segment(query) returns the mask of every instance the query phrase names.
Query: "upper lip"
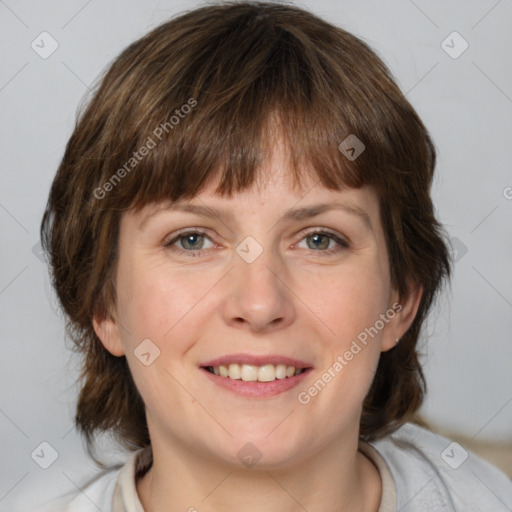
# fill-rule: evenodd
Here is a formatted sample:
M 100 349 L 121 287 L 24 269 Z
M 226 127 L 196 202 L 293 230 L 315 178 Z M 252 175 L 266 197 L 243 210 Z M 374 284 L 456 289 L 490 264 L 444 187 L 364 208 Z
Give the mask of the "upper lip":
M 221 365 L 227 366 L 232 363 L 249 364 L 258 366 L 262 366 L 266 364 L 274 364 L 272 365 L 284 364 L 288 366 L 293 366 L 297 369 L 308 368 L 312 368 L 312 364 L 304 361 L 282 355 L 275 355 L 271 354 L 265 355 L 255 355 L 239 353 L 240 354 L 232 354 L 223 356 L 200 364 L 201 367 L 217 367 Z

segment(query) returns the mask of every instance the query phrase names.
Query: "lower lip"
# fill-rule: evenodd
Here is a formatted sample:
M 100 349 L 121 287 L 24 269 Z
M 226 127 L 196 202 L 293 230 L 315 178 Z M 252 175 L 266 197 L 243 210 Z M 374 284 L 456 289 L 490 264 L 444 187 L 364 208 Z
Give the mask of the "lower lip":
M 240 395 L 248 397 L 259 398 L 263 398 L 275 396 L 287 391 L 293 388 L 302 382 L 309 374 L 312 368 L 307 369 L 299 375 L 282 379 L 278 379 L 268 382 L 248 381 L 244 381 L 240 379 L 231 379 L 228 377 L 222 377 L 211 373 L 202 367 L 201 369 L 212 382 L 217 385 Z

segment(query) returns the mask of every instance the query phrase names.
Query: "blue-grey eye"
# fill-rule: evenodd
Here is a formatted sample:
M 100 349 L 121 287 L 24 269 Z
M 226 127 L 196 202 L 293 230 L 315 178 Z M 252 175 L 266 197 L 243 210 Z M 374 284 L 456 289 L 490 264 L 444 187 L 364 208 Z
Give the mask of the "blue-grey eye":
M 202 246 L 204 242 L 204 235 L 197 233 L 189 233 L 179 237 L 179 240 L 182 241 L 182 247 L 185 249 L 198 250 L 202 249 Z M 198 243 L 198 239 L 202 243 Z

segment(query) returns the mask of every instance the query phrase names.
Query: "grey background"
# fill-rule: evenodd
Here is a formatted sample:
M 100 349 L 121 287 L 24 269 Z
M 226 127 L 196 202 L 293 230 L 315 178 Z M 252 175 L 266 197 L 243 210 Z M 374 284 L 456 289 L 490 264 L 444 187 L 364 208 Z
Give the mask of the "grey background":
M 439 217 L 453 238 L 457 256 L 452 291 L 444 295 L 428 324 L 428 340 L 422 346 L 430 392 L 422 411 L 434 423 L 479 439 L 512 441 L 512 273 L 509 266 L 512 259 L 512 183 L 511 162 L 512 108 L 511 37 L 512 5 L 511 0 L 449 1 L 394 0 L 390 1 L 320 0 L 297 3 L 365 39 L 383 58 L 431 132 L 440 155 L 433 194 Z M 76 109 L 102 69 L 128 44 L 177 12 L 194 7 L 198 2 L 156 1 L 85 0 L 39 2 L 0 0 L 0 97 L 1 115 L 0 221 L 2 237 L 0 289 L 2 356 L 0 360 L 0 431 L 2 463 L 0 467 L 0 510 L 5 511 L 40 500 L 75 487 L 96 472 L 72 426 L 78 362 L 70 352 L 44 263 L 36 255 L 39 225 L 50 184 L 73 127 Z M 60 46 L 47 60 L 40 57 L 30 45 L 42 31 L 48 31 Z M 45 440 L 59 453 L 56 462 L 45 470 L 35 463 L 30 454 Z M 455 30 L 469 43 L 469 48 L 456 59 L 447 54 L 441 43 Z M 453 53 L 461 50 L 461 40 L 447 39 Z

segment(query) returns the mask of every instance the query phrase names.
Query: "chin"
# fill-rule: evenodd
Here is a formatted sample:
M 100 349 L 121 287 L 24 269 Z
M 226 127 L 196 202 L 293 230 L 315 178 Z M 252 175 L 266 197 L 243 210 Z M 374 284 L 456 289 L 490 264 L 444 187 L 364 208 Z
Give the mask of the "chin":
M 231 462 L 240 467 L 263 470 L 278 469 L 284 469 L 297 463 L 299 458 L 305 457 L 304 444 L 299 438 L 298 433 L 295 435 L 288 431 L 277 432 L 276 423 L 270 428 L 259 429 L 256 433 L 253 428 L 250 431 L 238 432 L 229 443 L 230 447 L 230 457 L 235 454 L 235 461 L 231 457 Z

